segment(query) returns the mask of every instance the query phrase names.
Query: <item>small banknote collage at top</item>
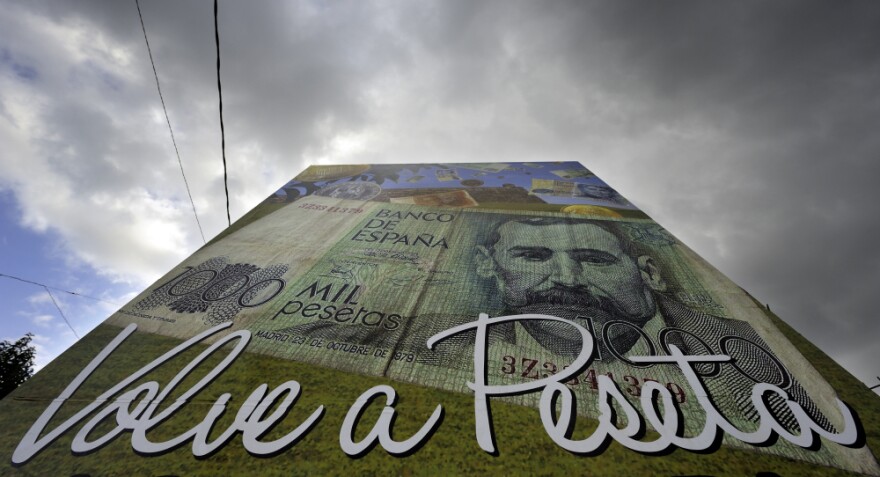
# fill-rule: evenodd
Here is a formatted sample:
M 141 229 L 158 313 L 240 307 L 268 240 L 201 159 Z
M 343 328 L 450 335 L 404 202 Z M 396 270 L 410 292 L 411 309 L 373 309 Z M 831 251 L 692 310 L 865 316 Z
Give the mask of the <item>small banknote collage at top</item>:
M 645 217 L 640 211 L 619 193 L 578 162 L 524 162 L 510 163 L 338 165 L 330 166 L 312 166 L 286 184 L 268 199 L 268 203 L 286 203 L 311 195 L 351 200 L 361 200 L 440 207 L 507 209 L 558 212 L 606 217 Z

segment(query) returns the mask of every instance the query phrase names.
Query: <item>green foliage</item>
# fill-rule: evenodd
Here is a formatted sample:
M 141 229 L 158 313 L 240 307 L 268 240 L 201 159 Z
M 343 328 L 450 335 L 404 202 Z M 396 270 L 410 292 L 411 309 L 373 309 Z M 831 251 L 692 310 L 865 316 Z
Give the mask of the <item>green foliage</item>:
M 4 341 L 0 344 L 0 400 L 33 375 L 33 367 L 36 350 L 30 343 L 34 335 L 29 333 L 14 342 Z

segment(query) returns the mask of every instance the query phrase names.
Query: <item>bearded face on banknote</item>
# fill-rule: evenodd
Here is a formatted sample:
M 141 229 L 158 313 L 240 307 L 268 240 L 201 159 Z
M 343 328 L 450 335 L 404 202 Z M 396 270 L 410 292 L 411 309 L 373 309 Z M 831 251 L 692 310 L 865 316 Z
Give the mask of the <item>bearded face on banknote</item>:
M 519 314 L 532 313 L 551 315 L 575 321 L 584 326 L 588 318 L 598 327 L 609 320 L 621 320 L 641 327 L 658 314 L 654 292 L 663 290 L 664 284 L 652 259 L 645 255 L 633 257 L 622 238 L 601 222 L 563 218 L 527 218 L 502 223 L 491 233 L 484 245 L 477 246 L 477 274 L 494 281 L 508 311 Z M 580 339 L 570 326 L 557 322 L 525 321 L 521 324 L 538 343 L 558 355 L 574 355 L 581 349 Z M 625 352 L 639 339 L 639 332 L 628 328 L 613 338 L 615 349 Z

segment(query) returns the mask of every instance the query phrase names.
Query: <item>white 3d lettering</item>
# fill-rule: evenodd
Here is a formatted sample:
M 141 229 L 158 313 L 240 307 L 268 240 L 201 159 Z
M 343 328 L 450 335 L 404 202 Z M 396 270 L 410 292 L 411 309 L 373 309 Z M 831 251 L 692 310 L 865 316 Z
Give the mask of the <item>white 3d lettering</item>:
M 748 444 L 765 445 L 776 435 L 806 449 L 813 446 L 817 435 L 847 447 L 859 442 L 859 428 L 850 410 L 839 400 L 838 405 L 844 420 L 844 431 L 838 434 L 824 430 L 809 417 L 799 404 L 789 399 L 785 391 L 771 384 L 760 383 L 753 386 L 751 399 L 760 416 L 758 429 L 749 433 L 738 429 L 718 412 L 693 368 L 698 363 L 731 361 L 727 355 L 687 356 L 671 344 L 669 356 L 628 357 L 636 363 L 663 363 L 677 366 L 691 387 L 705 413 L 704 427 L 698 435 L 689 438 L 679 435 L 680 422 L 671 392 L 656 382 L 646 382 L 642 388 L 641 405 L 644 416 L 624 397 L 611 379 L 601 375 L 597 377 L 600 410 L 599 425 L 589 438 L 574 441 L 567 436 L 573 420 L 573 392 L 562 384 L 590 363 L 594 347 L 592 334 L 578 324 L 554 316 L 533 314 L 504 316 L 491 319 L 484 313 L 476 321 L 460 325 L 433 336 L 427 342 L 429 349 L 443 339 L 473 329 L 477 330 L 474 351 L 474 381 L 466 384 L 475 392 L 476 437 L 481 448 L 491 453 L 496 451 L 488 407 L 489 397 L 541 391 L 539 411 L 546 432 L 556 444 L 574 453 L 588 454 L 597 451 L 609 437 L 635 451 L 646 453 L 662 452 L 673 446 L 693 451 L 707 451 L 721 431 Z M 216 341 L 180 370 L 163 389 L 156 380 L 143 383 L 110 401 L 116 395 L 151 371 L 231 324 L 226 323 L 204 331 L 172 349 L 109 389 L 84 408 L 40 438 L 50 420 L 83 383 L 136 329 L 134 323 L 125 328 L 87 365 L 46 409 L 21 440 L 12 457 L 12 464 L 23 464 L 103 405 L 111 402 L 79 429 L 72 442 L 71 450 L 78 454 L 93 452 L 128 430 L 132 432 L 131 447 L 141 454 L 157 454 L 169 451 L 191 440 L 193 456 L 200 457 L 208 455 L 224 446 L 240 431 L 245 449 L 253 455 L 270 455 L 288 448 L 313 428 L 324 413 L 324 406 L 320 406 L 301 424 L 283 437 L 270 442 L 259 441 L 283 417 L 300 395 L 300 384 L 296 381 L 286 381 L 267 394 L 268 384 L 259 385 L 242 404 L 232 424 L 213 441 L 208 442 L 210 430 L 224 412 L 232 394 L 224 393 L 219 397 L 199 425 L 165 442 L 151 442 L 146 434 L 180 410 L 198 393 L 225 370 L 243 351 L 252 336 L 248 330 L 236 331 Z M 531 382 L 509 385 L 490 385 L 486 383 L 488 340 L 488 326 L 496 324 L 526 320 L 558 321 L 573 326 L 582 338 L 582 349 L 576 360 L 564 372 Z M 439 404 L 420 430 L 406 441 L 396 441 L 391 438 L 396 392 L 392 387 L 380 384 L 363 393 L 351 407 L 345 418 L 339 434 L 340 446 L 347 455 L 356 456 L 366 452 L 377 441 L 391 455 L 405 455 L 425 442 L 439 425 L 444 412 Z M 233 350 L 194 385 L 158 414 L 156 410 L 178 384 L 224 345 L 237 340 Z M 371 400 L 382 394 L 386 396 L 386 404 L 379 419 L 366 437 L 357 443 L 353 441 L 354 430 L 362 412 Z M 763 395 L 772 392 L 782 397 L 795 417 L 802 432 L 796 435 L 787 431 L 765 406 Z M 114 415 L 117 426 L 101 436 L 89 441 L 89 436 L 101 423 Z M 642 417 L 660 434 L 655 441 L 640 441 Z M 612 399 L 626 417 L 627 425 L 617 428 L 613 419 Z M 263 416 L 280 399 L 280 403 L 270 416 Z M 554 410 L 557 401 L 562 411 L 555 417 Z
M 242 330 L 227 335 L 206 349 L 179 372 L 160 393 L 160 384 L 154 381 L 144 383 L 118 397 L 82 427 L 73 439 L 71 450 L 79 454 L 94 451 L 112 440 L 125 430 L 132 431 L 131 443 L 134 450 L 144 454 L 158 454 L 172 449 L 191 439 L 193 456 L 204 456 L 225 445 L 237 432 L 242 432 L 243 446 L 254 455 L 266 455 L 284 449 L 311 429 L 324 412 L 323 406 L 319 406 L 302 424 L 285 436 L 272 442 L 258 441 L 286 412 L 299 395 L 300 387 L 296 381 L 287 381 L 266 395 L 267 385 L 263 384 L 255 389 L 242 405 L 232 425 L 211 443 L 207 442 L 208 435 L 214 423 L 224 412 L 231 395 L 226 392 L 218 398 L 201 423 L 188 431 L 166 442 L 156 443 L 148 440 L 146 433 L 170 417 L 228 367 L 244 349 L 250 339 L 250 332 Z M 61 406 L 120 344 L 136 330 L 136 324 L 129 325 L 91 361 L 42 414 L 26 434 L 13 453 L 12 460 L 13 464 L 22 464 L 129 385 L 199 342 L 231 325 L 227 323 L 209 329 L 179 345 L 120 382 L 43 437 L 39 437 L 46 425 Z M 152 416 L 159 405 L 180 382 L 214 352 L 227 343 L 238 339 L 237 343 L 232 351 L 206 375 L 158 415 Z M 115 413 L 117 426 L 106 434 L 92 441 L 87 440 L 89 434 L 101 421 Z M 275 411 L 268 417 L 263 416 L 273 403 L 287 393 Z M 139 397 L 140 401 L 132 411 L 130 407 Z
M 356 456 L 366 451 L 377 440 L 386 451 L 395 455 L 404 454 L 422 443 L 439 424 L 442 413 L 442 406 L 438 405 L 424 426 L 412 437 L 402 442 L 394 441 L 391 437 L 391 428 L 396 411 L 392 407 L 396 399 L 396 392 L 392 387 L 385 385 L 380 385 L 372 388 L 361 395 L 347 413 L 340 431 L 340 446 L 345 453 L 351 456 Z M 379 394 L 386 394 L 386 404 L 380 417 L 370 432 L 362 441 L 356 443 L 351 439 L 362 411 L 372 398 Z
M 300 425 L 282 438 L 267 443 L 259 440 L 276 422 L 283 418 L 301 393 L 298 381 L 287 381 L 267 394 L 267 384 L 259 385 L 241 406 L 232 425 L 213 441 L 208 443 L 208 436 L 217 419 L 224 413 L 232 394 L 224 393 L 218 398 L 200 424 L 166 442 L 150 442 L 146 433 L 169 418 L 226 369 L 244 349 L 251 337 L 250 331 L 240 330 L 218 340 L 189 363 L 160 391 L 160 384 L 155 381 L 146 382 L 122 394 L 101 410 L 78 431 L 71 444 L 71 450 L 78 454 L 93 452 L 128 430 L 132 431 L 131 444 L 135 451 L 147 455 L 164 453 L 192 439 L 192 455 L 203 457 L 223 447 L 237 432 L 241 432 L 243 445 L 253 455 L 268 455 L 284 450 L 312 429 L 325 411 L 321 405 Z M 73 416 L 41 438 L 42 431 L 61 406 L 125 339 L 135 331 L 136 325 L 129 325 L 91 361 L 47 408 L 22 439 L 11 457 L 14 464 L 23 464 L 118 393 L 159 366 L 219 331 L 229 327 L 231 322 L 207 330 L 179 345 L 115 385 Z M 409 439 L 399 442 L 391 439 L 391 427 L 395 413 L 393 406 L 397 393 L 389 386 L 376 386 L 363 394 L 352 407 L 345 419 L 340 434 L 340 445 L 347 454 L 354 455 L 370 447 L 376 439 L 390 454 L 402 455 L 422 444 L 439 424 L 443 408 L 438 406 L 421 430 Z M 237 339 L 237 343 L 231 352 L 206 375 L 159 414 L 153 415 L 158 407 L 177 385 L 215 351 Z M 373 397 L 381 393 L 386 395 L 386 406 L 379 420 L 366 438 L 358 443 L 352 442 L 352 436 L 362 410 Z M 89 434 L 102 422 L 115 414 L 117 426 L 102 436 L 89 442 Z M 285 397 L 269 417 L 263 416 L 281 396 Z M 137 402 L 133 410 L 130 405 Z
M 547 315 L 531 314 L 504 316 L 491 319 L 485 314 L 480 314 L 477 321 L 460 325 L 432 336 L 427 342 L 429 349 L 443 339 L 473 329 L 477 330 L 474 351 L 474 381 L 466 384 L 475 392 L 476 435 L 480 447 L 489 453 L 496 452 L 488 408 L 488 397 L 509 395 L 542 390 L 539 408 L 542 422 L 547 433 L 556 444 L 574 453 L 591 453 L 597 451 L 608 437 L 635 451 L 649 453 L 661 452 L 672 446 L 694 451 L 708 450 L 720 431 L 749 444 L 762 445 L 770 441 L 774 433 L 796 445 L 807 448 L 813 445 L 817 434 L 841 445 L 854 445 L 859 439 L 858 427 L 850 410 L 838 399 L 838 406 L 844 418 L 844 431 L 838 435 L 824 430 L 809 417 L 799 404 L 789 399 L 785 391 L 771 384 L 761 383 L 754 386 L 751 399 L 761 417 L 758 429 L 752 432 L 744 432 L 734 426 L 718 412 L 692 367 L 698 363 L 730 361 L 730 357 L 721 355 L 686 356 L 675 346 L 670 344 L 670 356 L 629 357 L 634 362 L 676 364 L 692 388 L 706 414 L 705 423 L 701 433 L 693 437 L 682 437 L 678 435 L 679 422 L 670 391 L 658 383 L 648 381 L 644 386 L 641 399 L 645 419 L 661 436 L 655 441 L 647 442 L 635 439 L 642 432 L 640 414 L 620 392 L 612 380 L 606 376 L 597 376 L 600 412 L 599 425 L 590 437 L 577 441 L 568 440 L 567 433 L 573 418 L 573 392 L 562 383 L 589 363 L 594 347 L 592 335 L 577 323 Z M 487 327 L 494 324 L 527 320 L 558 321 L 574 327 L 581 334 L 583 346 L 574 363 L 564 372 L 528 383 L 509 385 L 486 385 Z M 767 408 L 762 397 L 767 392 L 775 393 L 784 399 L 797 420 L 802 432 L 798 435 L 791 434 L 776 420 Z M 613 411 L 609 402 L 615 400 L 626 417 L 626 427 L 618 429 L 613 422 Z M 658 416 L 652 401 L 657 395 L 664 409 L 663 416 Z M 558 398 L 562 407 L 558 421 L 554 416 L 554 402 Z

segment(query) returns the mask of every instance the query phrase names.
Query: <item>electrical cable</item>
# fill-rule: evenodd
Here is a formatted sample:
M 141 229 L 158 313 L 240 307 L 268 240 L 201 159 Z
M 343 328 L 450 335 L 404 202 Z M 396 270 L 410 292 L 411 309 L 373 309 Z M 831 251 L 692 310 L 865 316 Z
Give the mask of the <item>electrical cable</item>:
M 47 293 L 55 306 L 70 329 L 78 340 L 81 339 L 69 321 L 56 301 L 49 288 L 44 286 L 44 288 Z
M 139 4 L 139 0 L 135 0 L 142 29 L 149 56 L 153 70 L 158 92 L 165 116 L 181 172 L 192 207 L 194 215 L 198 225 L 199 231 L 204 243 L 206 243 L 206 241 L 199 218 L 198 217 L 194 203 L 184 171 L 178 149 L 169 117 L 162 93 L 156 68 L 147 35 L 141 11 Z
M 221 147 L 223 163 L 224 177 L 224 186 L 226 198 L 226 208 L 228 223 L 231 227 L 231 219 L 230 214 L 227 169 L 227 163 L 225 153 L 225 135 L 223 115 L 222 90 L 220 72 L 220 48 L 218 22 L 218 1 L 214 0 L 214 15 L 215 37 L 217 56 L 217 81 L 219 101 L 220 128 L 221 130 Z
M 93 300 L 101 302 L 118 307 L 122 307 L 120 305 L 95 297 L 71 291 L 59 288 L 46 285 L 41 283 L 2 273 L 0 273 L 0 277 L 4 277 L 26 283 L 31 284 L 45 288 L 50 289 Z

